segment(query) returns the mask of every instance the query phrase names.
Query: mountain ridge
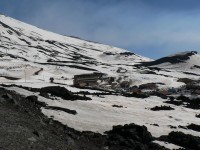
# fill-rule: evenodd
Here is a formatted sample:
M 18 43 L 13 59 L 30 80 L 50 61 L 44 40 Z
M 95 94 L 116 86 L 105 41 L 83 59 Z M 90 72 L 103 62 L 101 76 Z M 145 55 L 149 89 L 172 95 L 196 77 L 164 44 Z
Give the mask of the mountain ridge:
M 117 82 L 130 81 L 134 85 L 139 85 L 147 83 L 154 79 L 157 82 L 162 82 L 170 88 L 175 80 L 176 86 L 180 86 L 180 82 L 176 82 L 179 78 L 178 74 L 181 74 L 181 77 L 186 77 L 185 72 L 191 72 L 191 76 L 187 76 L 193 79 L 197 79 L 199 75 L 198 70 L 199 63 L 198 62 L 199 54 L 193 51 L 169 56 L 154 60 L 141 56 L 129 51 L 115 47 L 91 42 L 77 38 L 69 37 L 46 31 L 6 16 L 0 15 L 0 33 L 1 37 L 0 41 L 1 43 L 0 48 L 1 62 L 3 66 L 0 72 L 2 77 L 6 75 L 9 77 L 20 79 L 15 82 L 21 82 L 26 80 L 30 82 L 42 81 L 47 82 L 50 77 L 54 77 L 57 82 L 62 82 L 72 84 L 72 82 L 74 75 L 97 72 L 101 72 L 106 74 L 111 77 L 115 77 Z M 151 69 L 157 67 L 161 69 L 161 72 L 152 72 L 154 74 L 149 74 L 145 78 L 145 73 L 151 72 Z M 34 75 L 34 73 L 40 70 L 43 68 L 39 75 Z M 62 77 L 63 77 L 69 80 L 67 81 L 59 79 Z M 0 81 L 11 82 L 7 79 L 3 79 Z M 26 78 L 23 70 L 27 71 Z M 13 66 L 14 69 L 9 69 L 9 66 Z M 195 61 L 189 61 L 190 58 Z M 137 66 L 143 67 L 139 69 Z
M 182 52 L 171 55 L 164 57 L 161 58 L 154 61 L 149 62 L 145 63 L 146 62 L 142 63 L 146 66 L 152 66 L 159 65 L 163 63 L 170 63 L 172 64 L 183 63 L 188 60 L 189 60 L 191 56 L 195 55 L 199 55 L 197 51 L 184 51 L 186 52 Z

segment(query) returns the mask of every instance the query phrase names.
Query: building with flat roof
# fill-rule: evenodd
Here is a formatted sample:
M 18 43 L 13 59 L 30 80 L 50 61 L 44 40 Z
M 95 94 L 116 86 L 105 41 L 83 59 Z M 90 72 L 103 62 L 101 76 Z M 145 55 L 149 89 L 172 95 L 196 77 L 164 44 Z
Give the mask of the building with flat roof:
M 74 80 L 73 82 L 74 86 L 84 87 L 85 86 L 97 86 L 98 84 L 98 80 L 99 80 L 101 79 L 103 75 L 106 75 L 102 73 L 93 73 L 91 74 L 86 74 L 76 75 L 74 76 Z

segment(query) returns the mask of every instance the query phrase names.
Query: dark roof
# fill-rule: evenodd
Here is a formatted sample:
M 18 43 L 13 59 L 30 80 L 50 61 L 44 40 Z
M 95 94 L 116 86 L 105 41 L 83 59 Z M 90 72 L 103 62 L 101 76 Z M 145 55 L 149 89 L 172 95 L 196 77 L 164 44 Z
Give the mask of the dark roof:
M 82 78 L 95 77 L 99 77 L 105 74 L 101 73 L 93 73 L 91 74 L 87 74 L 75 75 L 74 78 Z

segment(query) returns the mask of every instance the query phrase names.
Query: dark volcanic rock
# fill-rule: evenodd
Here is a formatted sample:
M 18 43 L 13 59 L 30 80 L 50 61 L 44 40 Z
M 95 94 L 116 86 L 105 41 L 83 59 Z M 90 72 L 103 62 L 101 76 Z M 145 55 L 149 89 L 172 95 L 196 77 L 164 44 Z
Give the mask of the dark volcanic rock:
M 200 125 L 192 124 L 191 124 L 187 126 L 187 128 L 195 131 L 200 132 Z
M 123 108 L 123 106 L 119 105 L 112 105 L 112 107 Z
M 39 105 L 41 108 L 41 106 L 44 107 L 46 106 L 46 103 L 39 101 L 38 102 L 38 97 L 34 95 L 29 95 L 31 96 L 27 96 L 26 99 L 27 100 L 31 103 L 36 104 L 34 105 Z
M 0 96 L 5 99 L 9 99 L 9 97 L 6 93 L 5 95 Z
M 145 83 L 147 84 L 143 84 L 139 86 L 139 89 L 148 89 L 152 90 L 153 89 L 157 89 L 159 87 L 155 84 L 157 83 Z
M 48 109 L 55 110 L 63 111 L 70 114 L 76 115 L 77 114 L 76 110 L 72 110 L 65 108 L 63 108 L 55 106 L 48 106 L 44 108 Z
M 176 129 L 178 127 L 171 125 L 167 125 L 172 129 Z
M 133 94 L 126 93 L 122 93 L 123 96 L 130 97 L 142 98 L 146 98 L 150 96 L 149 95 L 145 93 L 131 93 Z
M 171 100 L 164 102 L 167 103 L 173 104 L 178 106 L 183 105 L 185 107 L 195 109 L 200 109 L 200 98 L 190 98 L 182 95 L 178 97 L 177 96 L 177 100 Z
M 178 127 L 183 129 L 187 129 L 187 127 L 180 125 Z
M 167 110 L 173 110 L 175 109 L 169 106 L 156 106 L 150 109 L 154 111 Z
M 189 97 L 188 97 L 181 95 L 178 97 L 177 96 L 177 100 L 188 101 L 190 100 Z
M 65 100 L 91 100 L 91 98 L 87 97 L 84 96 L 84 97 L 76 95 L 75 95 L 71 92 L 65 88 L 64 87 L 56 86 L 48 86 L 50 87 L 45 87 L 40 89 L 40 95 L 45 95 L 45 93 L 49 93 L 55 96 L 60 97 Z
M 182 82 L 186 84 L 190 84 L 195 81 L 196 80 L 194 80 L 187 78 L 181 78 L 176 81 L 178 82 Z
M 172 143 L 176 145 L 178 145 L 182 147 L 186 148 L 190 150 L 199 150 L 200 148 L 200 137 L 193 136 L 188 134 L 185 134 L 181 132 L 177 132 L 172 131 L 172 132 L 168 134 L 170 135 L 163 136 L 162 135 L 159 139 L 163 141 L 166 141 Z
M 122 52 L 124 53 L 120 53 L 120 55 L 129 56 L 135 55 L 135 53 L 129 52 Z
M 165 102 L 165 103 L 172 104 L 178 106 L 182 105 L 184 103 L 181 101 L 179 101 L 171 99 L 170 100 Z
M 167 99 L 169 97 L 161 92 L 155 91 L 154 91 L 150 93 L 150 95 L 155 96 L 161 97 L 163 99 Z
M 183 96 L 182 95 L 178 97 L 177 100 L 181 100 L 183 104 L 184 103 L 188 103 L 186 105 L 187 108 L 197 109 L 200 109 L 200 98 L 190 99 L 189 97 Z
M 159 127 L 159 125 L 157 124 L 149 124 L 151 125 Z
M 121 149 L 130 150 L 141 150 L 158 149 L 158 146 L 159 148 L 159 149 L 163 149 L 157 145 L 152 144 L 153 139 L 152 135 L 148 132 L 146 127 L 133 124 L 129 124 L 128 126 L 127 124 L 123 126 L 119 125 L 117 126 L 113 126 L 113 130 L 109 131 L 106 132 L 107 136 L 107 145 L 109 148 L 107 149 L 114 150 L 123 150 Z

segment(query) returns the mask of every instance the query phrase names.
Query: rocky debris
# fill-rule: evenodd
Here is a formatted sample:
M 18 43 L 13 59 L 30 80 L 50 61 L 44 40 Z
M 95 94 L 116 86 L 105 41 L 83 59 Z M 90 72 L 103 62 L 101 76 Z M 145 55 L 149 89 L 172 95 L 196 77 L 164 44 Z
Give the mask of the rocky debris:
M 40 89 L 40 95 L 46 95 L 46 93 L 50 93 L 50 94 L 55 96 L 60 97 L 65 100 L 91 100 L 91 98 L 84 96 L 83 97 L 81 96 L 75 95 L 71 92 L 65 88 L 64 87 L 56 86 L 50 86 L 48 87 L 44 87 Z
M 4 102 L 6 99 L 6 101 L 10 101 L 10 97 L 6 94 L 5 94 L 1 96 L 0 101 L 0 102 Z
M 147 83 L 145 84 L 141 84 L 139 87 L 139 89 L 144 89 L 155 90 L 159 87 L 155 84 L 157 83 Z
M 47 104 L 43 102 L 39 101 L 38 102 L 38 97 L 34 95 L 29 95 L 31 96 L 27 96 L 26 99 L 28 101 L 31 103 L 34 103 L 34 105 L 37 105 L 41 107 L 45 107 Z
M 200 86 L 197 84 L 187 84 L 186 87 L 186 89 L 191 91 L 200 90 Z
M 179 124 L 178 128 L 185 129 L 187 130 L 187 127 L 180 125 Z
M 149 124 L 151 125 L 159 127 L 159 125 L 157 124 Z
M 194 65 L 190 68 L 193 69 L 195 68 L 200 69 L 200 66 L 196 65 Z
M 177 97 L 177 100 L 181 100 L 182 102 L 183 103 L 184 103 L 187 108 L 198 109 L 200 109 L 200 98 L 196 98 L 192 99 L 193 98 L 189 99 L 191 98 L 184 96 L 180 95 L 182 96 Z
M 185 72 L 187 71 L 183 72 L 184 74 L 189 75 L 200 76 L 200 75 L 195 73 L 189 72 Z
M 45 107 L 45 109 L 49 109 L 54 110 L 63 111 L 70 114 L 76 115 L 77 114 L 76 110 L 72 110 L 65 108 L 58 107 L 56 106 L 49 106 Z
M 165 103 L 172 104 L 178 106 L 182 105 L 184 103 L 180 100 L 171 99 L 167 101 L 165 101 Z
M 137 55 L 135 53 L 129 52 L 122 52 L 124 53 L 120 53 L 120 55 L 128 56 Z
M 167 125 L 172 129 L 176 129 L 178 127 L 171 125 Z
M 200 125 L 192 124 L 191 124 L 187 126 L 187 128 L 195 131 L 200 132 Z
M 176 81 L 178 82 L 182 82 L 186 84 L 190 84 L 194 82 L 196 80 L 194 80 L 187 78 L 181 78 Z
M 200 137 L 194 136 L 187 134 L 185 134 L 181 132 L 175 132 L 173 131 L 167 135 L 159 137 L 159 140 L 164 141 L 175 144 L 176 145 L 178 145 L 187 149 L 194 150 L 199 150 L 200 148 Z
M 151 143 L 154 139 L 151 134 L 147 129 L 145 126 L 141 126 L 134 124 L 127 124 L 123 126 L 119 125 L 117 126 L 113 126 L 113 129 L 110 131 L 104 132 L 108 135 L 107 136 L 106 144 L 109 150 L 123 150 L 121 149 L 128 150 L 155 150 L 157 149 L 162 150 L 166 149 L 156 144 Z
M 181 95 L 177 97 L 177 98 L 173 100 L 172 98 L 171 100 L 164 102 L 166 103 L 173 104 L 179 106 L 181 105 L 188 108 L 195 109 L 200 109 L 200 98 L 191 98 Z
M 181 95 L 178 97 L 177 96 L 177 100 L 180 100 L 185 101 L 185 102 L 190 100 L 189 97 L 188 97 Z
M 150 109 L 154 111 L 167 110 L 173 110 L 175 109 L 170 106 L 164 106 L 160 105 L 162 106 L 156 106 Z
M 5 101 L 13 104 L 17 104 L 18 103 L 14 100 L 13 99 L 11 95 L 7 93 L 6 93 L 0 96 L 0 102 L 5 102 Z
M 143 93 L 131 93 L 133 94 L 126 93 L 122 93 L 123 96 L 130 97 L 142 98 L 146 98 L 150 96 L 149 94 Z
M 112 105 L 112 107 L 120 108 L 124 108 L 123 107 L 122 105 Z
M 169 97 L 167 95 L 159 91 L 154 91 L 149 94 L 152 96 L 157 96 L 163 99 L 167 99 Z
M 9 99 L 10 97 L 6 94 L 1 96 L 1 97 L 5 99 Z
M 109 55 L 116 55 L 116 53 L 109 52 L 105 52 L 102 54 Z
M 200 118 L 200 114 L 196 114 L 196 117 L 199 118 Z

